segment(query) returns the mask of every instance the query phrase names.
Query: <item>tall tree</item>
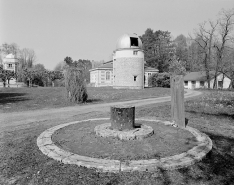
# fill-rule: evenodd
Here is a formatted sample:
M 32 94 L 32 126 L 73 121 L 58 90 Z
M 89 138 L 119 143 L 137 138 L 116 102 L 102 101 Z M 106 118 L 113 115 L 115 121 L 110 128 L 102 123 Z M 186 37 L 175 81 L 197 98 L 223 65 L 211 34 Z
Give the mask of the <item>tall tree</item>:
M 47 71 L 47 75 L 50 80 L 51 80 L 52 84 L 53 88 L 54 86 L 54 81 L 57 79 L 63 79 L 64 77 L 62 72 L 60 71 Z
M 188 62 L 188 52 L 187 39 L 184 35 L 180 34 L 182 35 L 177 36 L 175 40 L 174 41 L 176 50 L 175 53 L 177 60 L 182 61 L 184 61 L 186 64 L 186 68 L 187 70 L 191 69 L 189 68 L 190 66 Z
M 27 69 L 31 69 L 36 60 L 36 55 L 33 49 L 23 48 L 25 49 L 20 50 L 18 58 L 19 64 L 17 70 L 18 75 L 20 80 L 22 81 L 24 77 L 24 70 Z
M 36 59 L 36 55 L 33 49 L 23 48 L 24 49 L 20 50 L 19 59 L 20 65 L 21 63 L 22 68 L 32 68 L 34 63 L 35 63 Z
M 233 41 L 234 37 L 233 39 L 232 33 L 234 25 L 234 7 L 233 9 L 227 10 L 222 10 L 220 13 L 219 22 L 218 27 L 219 29 L 216 40 L 214 44 L 214 45 L 216 52 L 216 61 L 215 76 L 213 88 L 217 88 L 217 74 L 219 70 L 222 71 L 223 71 L 223 64 L 224 60 L 223 60 L 226 53 L 230 49 L 229 46 L 230 42 Z
M 55 66 L 54 70 L 56 71 L 60 71 L 64 70 L 65 64 L 67 64 L 63 61 L 61 61 Z
M 4 55 L 12 54 L 16 56 L 16 58 L 19 52 L 19 48 L 17 44 L 15 43 L 7 44 L 9 43 L 4 43 L 0 48 L 0 52 L 6 54 Z
M 174 54 L 174 48 L 172 44 L 170 33 L 171 32 L 165 31 L 163 31 L 159 30 L 154 32 L 152 29 L 148 28 L 145 32 L 141 37 L 141 39 L 143 43 L 143 48 L 145 52 L 145 59 L 148 66 L 154 67 L 158 68 L 159 72 L 161 72 L 168 71 L 169 63 L 170 60 Z
M 34 65 L 33 68 L 34 70 L 41 71 L 45 71 L 46 70 L 44 66 L 44 65 L 39 63 L 39 64 Z
M 84 60 L 80 59 L 77 61 L 72 61 L 74 60 L 70 57 L 67 57 L 63 60 L 66 62 L 67 66 L 74 67 L 83 71 L 82 72 L 84 78 L 87 83 L 89 83 L 90 79 L 90 75 L 89 70 L 90 69 L 92 68 L 92 64 L 90 60 Z
M 23 71 L 23 75 L 26 81 L 28 81 L 29 85 L 29 87 L 32 87 L 33 81 L 37 76 L 38 74 L 38 72 L 32 69 L 24 69 Z
M 13 78 L 15 77 L 15 75 L 14 71 L 9 70 L 5 70 L 1 68 L 0 73 L 0 78 L 2 79 L 4 87 L 6 86 L 6 81 L 8 85 L 8 87 L 10 87 L 10 85 L 9 81 Z
M 194 39 L 190 36 L 196 43 L 198 46 L 198 51 L 199 59 L 201 66 L 201 70 L 206 72 L 206 79 L 208 83 L 208 88 L 210 88 L 210 72 L 212 68 L 213 67 L 211 58 L 212 56 L 212 49 L 214 33 L 215 33 L 218 22 L 215 23 L 211 21 L 210 20 L 207 27 L 207 22 L 202 22 L 204 23 L 199 24 L 199 28 L 196 32 L 195 30 L 195 37 Z

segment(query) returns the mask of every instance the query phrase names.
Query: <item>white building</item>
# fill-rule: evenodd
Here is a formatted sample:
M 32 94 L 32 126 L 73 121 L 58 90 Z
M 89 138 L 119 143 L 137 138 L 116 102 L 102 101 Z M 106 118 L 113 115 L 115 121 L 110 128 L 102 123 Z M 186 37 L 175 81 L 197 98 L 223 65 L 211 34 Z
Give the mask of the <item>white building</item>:
M 18 59 L 12 54 L 8 54 L 3 60 L 3 64 L 2 62 L 3 68 L 4 70 L 15 71 L 17 70 L 18 63 Z M 17 81 L 16 83 L 16 79 L 12 78 L 9 82 L 10 83 L 6 86 L 11 85 L 9 86 L 14 85 L 12 86 L 16 85 Z M 3 86 L 3 83 L 1 79 L 0 84 L 0 86 Z
M 98 67 L 94 68 L 90 70 L 90 84 L 95 87 L 109 86 L 113 86 L 113 65 L 112 61 L 110 61 Z
M 117 42 L 116 49 L 113 53 L 113 61 L 110 61 L 98 67 L 94 68 L 90 70 L 90 82 L 91 86 L 99 87 L 106 86 L 113 86 L 113 88 L 120 89 L 122 88 L 127 89 L 143 89 L 144 87 L 148 87 L 148 77 L 154 73 L 158 73 L 158 69 L 147 67 L 149 68 L 144 68 L 144 52 L 142 48 L 142 43 L 139 37 L 135 34 L 125 34 L 119 38 Z
M 90 85 L 96 87 L 113 86 L 113 61 L 111 61 L 104 63 L 104 64 L 89 70 L 90 72 Z M 148 80 L 151 75 L 155 73 L 158 73 L 158 69 L 153 68 L 149 67 L 145 67 L 144 72 L 144 87 L 148 87 Z
M 208 88 L 208 83 L 206 79 L 206 74 L 203 70 L 202 72 L 191 72 L 184 76 L 184 87 L 188 89 L 203 88 Z M 220 88 L 227 89 L 229 86 L 231 81 L 229 77 L 228 77 L 222 73 L 219 72 L 217 75 L 217 80 L 216 84 L 218 88 Z M 211 73 L 210 71 L 210 88 L 213 88 L 214 80 L 214 78 L 215 74 L 213 70 Z
M 125 34 L 119 38 L 117 42 L 116 49 L 113 54 L 113 87 L 119 89 L 119 88 L 136 89 L 143 89 L 144 87 L 144 52 L 142 48 L 142 42 L 140 38 L 135 34 Z

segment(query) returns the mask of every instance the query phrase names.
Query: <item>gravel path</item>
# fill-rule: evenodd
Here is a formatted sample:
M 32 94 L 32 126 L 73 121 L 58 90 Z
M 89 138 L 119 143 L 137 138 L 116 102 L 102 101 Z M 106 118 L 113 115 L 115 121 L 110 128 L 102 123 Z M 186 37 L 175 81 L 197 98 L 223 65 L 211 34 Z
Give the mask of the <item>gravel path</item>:
M 60 119 L 61 120 L 67 119 L 72 117 L 90 113 L 105 113 L 110 111 L 110 106 L 117 105 L 127 105 L 133 105 L 137 107 L 142 106 L 158 103 L 161 103 L 170 101 L 171 97 L 169 96 L 164 96 L 166 97 L 152 98 L 139 100 L 135 100 L 119 102 L 106 103 L 100 104 L 82 105 L 78 105 L 76 106 L 59 108 L 45 109 L 29 111 L 18 112 L 8 113 L 0 113 L 0 130 L 4 130 L 5 127 L 19 126 L 20 125 L 33 123 L 34 122 L 53 121 Z M 198 91 L 188 90 L 186 90 L 185 97 L 186 98 L 188 98 L 200 95 L 202 93 Z

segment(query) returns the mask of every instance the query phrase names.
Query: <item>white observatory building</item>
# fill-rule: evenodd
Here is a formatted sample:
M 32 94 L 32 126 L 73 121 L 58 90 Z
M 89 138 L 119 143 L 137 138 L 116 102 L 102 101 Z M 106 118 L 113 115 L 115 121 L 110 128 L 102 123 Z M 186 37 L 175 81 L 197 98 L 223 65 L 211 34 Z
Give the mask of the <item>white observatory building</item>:
M 116 48 L 113 53 L 113 60 L 103 63 L 97 67 L 94 67 L 88 71 L 90 71 L 90 86 L 97 87 L 113 86 L 113 88 L 118 89 L 142 89 L 145 87 L 149 87 L 148 81 L 150 76 L 153 74 L 158 73 L 158 69 L 150 67 L 144 66 L 145 61 L 144 60 L 144 53 L 141 39 L 135 34 L 124 34 L 118 39 L 117 43 Z
M 140 38 L 135 34 L 125 34 L 119 38 L 117 42 L 116 49 L 113 53 L 113 88 L 120 89 L 143 89 L 144 87 L 144 52 L 142 48 L 142 42 Z

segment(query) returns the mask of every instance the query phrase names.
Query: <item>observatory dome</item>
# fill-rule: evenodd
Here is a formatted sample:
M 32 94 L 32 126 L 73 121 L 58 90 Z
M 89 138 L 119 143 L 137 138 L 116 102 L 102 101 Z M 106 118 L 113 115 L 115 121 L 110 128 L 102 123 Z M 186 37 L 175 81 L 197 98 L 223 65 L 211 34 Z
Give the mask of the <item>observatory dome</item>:
M 136 35 L 138 34 L 125 34 L 123 35 L 118 39 L 116 47 L 116 50 L 126 49 L 130 49 L 137 48 L 142 49 L 142 43 L 141 39 Z

